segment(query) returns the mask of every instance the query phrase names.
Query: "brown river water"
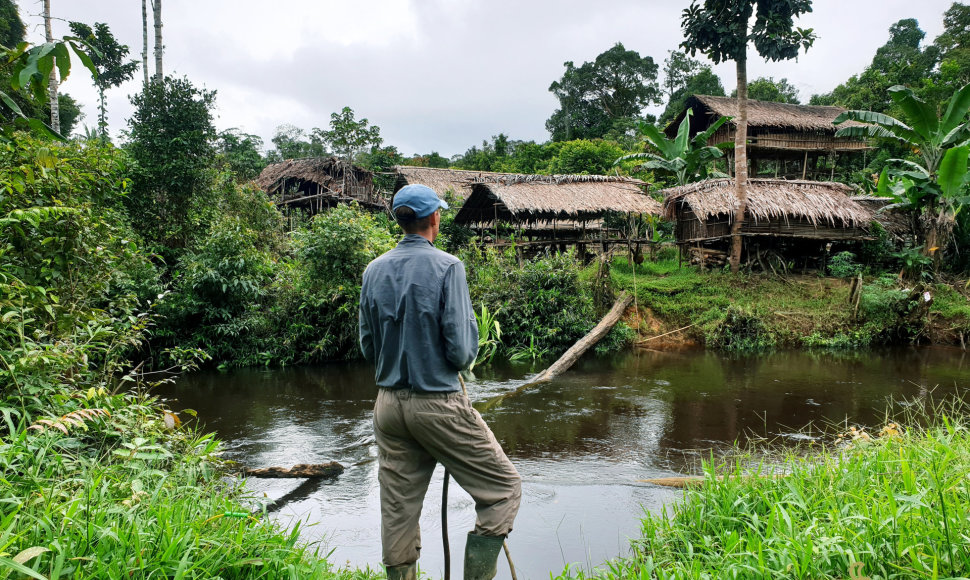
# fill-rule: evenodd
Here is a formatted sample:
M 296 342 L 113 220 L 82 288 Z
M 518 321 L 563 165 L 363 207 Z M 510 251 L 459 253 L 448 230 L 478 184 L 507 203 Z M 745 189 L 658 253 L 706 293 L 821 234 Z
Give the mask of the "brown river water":
M 736 443 L 766 437 L 784 445 L 804 444 L 821 425 L 882 425 L 888 402 L 949 396 L 970 386 L 970 359 L 960 349 L 906 348 L 853 354 L 786 352 L 750 357 L 731 357 L 704 351 L 672 352 L 639 351 L 608 358 L 587 357 L 556 381 L 509 398 L 483 414 L 523 477 L 523 504 L 508 543 L 519 579 L 545 579 L 569 566 L 588 569 L 628 553 L 629 539 L 638 537 L 643 511 L 657 512 L 679 499 L 679 492 L 638 481 L 688 472 L 703 459 Z M 373 369 L 356 363 L 293 369 L 195 373 L 155 391 L 175 409 L 194 408 L 200 421 L 225 442 L 225 457 L 251 468 L 337 461 L 348 468 L 338 479 L 319 483 L 296 480 L 250 480 L 249 487 L 261 501 L 287 500 L 272 516 L 287 526 L 301 521 L 303 538 L 318 543 L 336 566 L 380 568 L 379 508 L 376 454 L 372 435 Z M 423 539 L 421 568 L 433 578 L 443 577 L 440 513 L 443 470 L 439 467 L 429 490 L 421 520 Z M 541 366 L 497 364 L 478 369 L 468 386 L 472 401 L 481 402 L 514 390 Z M 460 577 L 464 535 L 474 523 L 474 506 L 469 496 L 452 484 L 447 508 L 454 577 Z M 498 578 L 511 578 L 503 556 Z

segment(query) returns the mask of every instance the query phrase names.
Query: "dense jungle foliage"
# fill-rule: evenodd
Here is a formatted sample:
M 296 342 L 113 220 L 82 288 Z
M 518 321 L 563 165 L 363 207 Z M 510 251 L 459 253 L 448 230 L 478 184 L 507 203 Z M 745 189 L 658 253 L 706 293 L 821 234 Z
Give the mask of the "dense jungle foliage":
M 348 106 L 332 114 L 328 129 L 281 126 L 266 152 L 259 137 L 234 129 L 217 132 L 212 121 L 216 95 L 178 76 L 152 80 L 130 99 L 135 109 L 120 146 L 110 143 L 103 94 L 135 69 L 104 23 L 75 27 L 90 43 L 67 39 L 36 47 L 23 44 L 25 29 L 11 0 L 0 0 L 0 158 L 0 506 L 0 577 L 307 577 L 337 575 L 321 556 L 298 542 L 299 530 L 279 531 L 226 480 L 214 439 L 182 427 L 176 416 L 145 393 L 152 384 L 201 365 L 297 365 L 356 358 L 359 287 L 364 266 L 396 243 L 402 232 L 386 215 L 346 204 L 316 215 L 284 215 L 251 180 L 272 160 L 334 154 L 378 173 L 378 185 L 389 188 L 385 171 L 395 163 L 536 174 L 619 174 L 645 178 L 656 189 L 728 168 L 712 155 L 695 171 L 680 170 L 694 152 L 689 144 L 648 168 L 634 154 L 659 155 L 660 126 L 642 108 L 667 103 L 660 124 L 672 121 L 690 93 L 726 93 L 709 66 L 673 50 L 661 65 L 617 44 L 590 62 L 567 65 L 550 89 L 560 103 L 547 122 L 550 142 L 517 141 L 501 133 L 449 159 L 436 152 L 405 157 Z M 436 245 L 463 258 L 480 329 L 481 365 L 494 355 L 528 361 L 557 355 L 589 330 L 621 289 L 636 295 L 636 309 L 597 349 L 609 353 L 640 339 L 679 332 L 698 343 L 730 351 L 754 351 L 788 346 L 847 348 L 924 340 L 962 345 L 970 332 L 966 279 L 970 238 L 966 145 L 959 140 L 967 116 L 949 114 L 969 105 L 970 7 L 956 2 L 944 14 L 944 32 L 930 45 L 914 19 L 899 20 L 866 69 L 812 102 L 877 113 L 875 124 L 920 118 L 928 130 L 915 137 L 878 133 L 875 152 L 836 165 L 834 178 L 894 197 L 926 228 L 919 240 L 895 246 L 888 238 L 832 252 L 825 270 L 797 277 L 750 269 L 738 275 L 697 270 L 663 249 L 639 266 L 622 256 L 606 263 L 567 253 L 522 259 L 513 251 L 480 250 L 448 211 Z M 657 559 L 629 564 L 638 573 L 663 568 L 690 577 L 692 554 L 703 554 L 703 566 L 723 556 L 708 541 L 721 535 L 730 552 L 766 541 L 757 533 L 717 526 L 717 514 L 689 495 L 679 515 L 647 521 L 643 543 Z M 68 95 L 60 94 L 60 127 L 46 127 L 50 106 L 44 96 L 56 52 L 61 76 L 71 53 L 100 75 L 99 129 L 68 141 L 82 112 Z M 820 559 L 806 539 L 803 552 L 776 554 L 779 564 L 807 575 L 846 571 L 839 554 Z M 932 464 L 919 467 L 932 476 L 939 461 L 960 462 L 965 443 L 947 426 L 925 433 Z M 786 514 L 770 508 L 803 492 L 770 488 L 743 490 L 751 512 L 781 526 Z M 871 456 L 848 454 L 862 474 L 883 473 L 886 456 L 912 453 L 892 439 Z M 786 102 L 798 100 L 787 78 L 753 80 L 751 96 Z M 952 575 L 967 569 L 959 554 L 939 548 L 939 526 L 925 525 L 935 559 Z M 911 504 L 914 493 L 949 492 L 903 480 L 886 509 Z M 937 514 L 922 506 L 923 519 L 965 524 L 962 512 Z M 737 500 L 739 487 L 724 484 L 714 498 L 726 505 Z M 828 476 L 826 467 L 802 474 L 812 490 Z M 655 242 L 670 242 L 671 227 L 653 223 Z M 680 524 L 699 517 L 713 526 L 705 533 Z M 752 565 L 736 553 L 738 576 Z M 863 286 L 851 304 L 852 282 L 861 278 Z M 96 63 L 83 50 L 98 45 Z M 776 168 L 766 162 L 758 170 L 769 176 Z M 916 561 L 898 564 L 925 573 Z M 593 97 L 607 87 L 610 99 Z

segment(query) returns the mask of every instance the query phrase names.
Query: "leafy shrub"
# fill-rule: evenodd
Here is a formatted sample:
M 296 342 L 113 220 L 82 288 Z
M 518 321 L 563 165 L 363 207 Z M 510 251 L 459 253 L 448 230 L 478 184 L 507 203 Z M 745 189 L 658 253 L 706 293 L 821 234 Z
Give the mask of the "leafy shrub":
M 626 323 L 621 321 L 615 325 L 613 329 L 595 346 L 595 352 L 600 355 L 604 355 L 616 352 L 631 346 L 637 338 L 637 332 Z
M 294 234 L 298 259 L 305 266 L 307 278 L 315 283 L 326 284 L 331 283 L 357 285 L 368 263 L 393 247 L 394 242 L 387 229 L 380 224 L 375 217 L 358 206 L 342 204 L 315 217 L 308 228 Z
M 721 320 L 713 324 L 707 332 L 705 337 L 708 346 L 722 350 L 738 352 L 757 352 L 771 349 L 776 345 L 776 339 L 763 320 L 746 309 L 734 306 L 730 306 Z
M 856 255 L 848 251 L 843 251 L 832 256 L 828 263 L 828 268 L 830 275 L 840 278 L 850 278 L 855 276 L 862 270 L 862 266 L 856 262 Z
M 489 249 L 482 253 L 473 247 L 462 254 L 468 268 L 469 287 L 474 304 L 483 303 L 496 314 L 502 329 L 502 340 L 506 354 L 513 351 L 560 353 L 588 332 L 597 321 L 590 286 L 580 281 L 579 268 L 572 253 L 559 254 L 529 260 L 520 267 L 513 251 L 499 253 Z
M 279 271 L 272 288 L 275 301 L 268 315 L 276 336 L 276 344 L 270 350 L 274 359 L 283 363 L 301 363 L 357 357 L 358 315 L 361 277 L 368 263 L 393 247 L 395 241 L 388 229 L 391 224 L 353 204 L 339 206 L 315 217 L 307 228 L 294 233 L 295 259 Z
M 160 291 L 158 275 L 118 208 L 127 184 L 123 177 L 123 157 L 113 148 L 74 144 L 53 146 L 20 135 L 13 141 L 0 144 L 0 323 L 0 404 L 6 396 L 16 403 L 1 404 L 5 425 L 12 431 L 18 421 L 25 421 L 70 385 L 109 382 L 125 363 L 125 356 L 138 348 L 146 328 L 149 300 Z
M 204 349 L 214 360 L 221 361 L 245 358 L 252 351 L 251 320 L 244 315 L 247 311 L 258 308 L 274 273 L 272 256 L 259 243 L 260 234 L 237 216 L 227 216 L 214 225 L 213 229 L 197 248 L 186 253 L 179 262 L 174 291 L 161 310 L 166 316 L 165 328 L 158 335 L 170 339 L 171 346 L 190 346 Z
M 553 155 L 549 163 L 549 174 L 608 174 L 612 170 L 614 161 L 626 152 L 616 143 L 599 139 L 593 140 L 581 139 L 552 144 Z

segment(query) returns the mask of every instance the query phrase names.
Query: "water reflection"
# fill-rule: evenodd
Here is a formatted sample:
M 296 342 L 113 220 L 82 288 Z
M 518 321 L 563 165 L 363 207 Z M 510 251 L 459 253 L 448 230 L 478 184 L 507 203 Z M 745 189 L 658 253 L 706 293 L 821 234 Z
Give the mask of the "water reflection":
M 592 566 L 626 551 L 627 539 L 639 533 L 638 515 L 676 497 L 676 493 L 639 484 L 637 480 L 682 471 L 712 449 L 755 437 L 790 435 L 812 425 L 855 423 L 879 425 L 888 398 L 941 397 L 969 383 L 963 351 L 948 349 L 901 349 L 854 355 L 782 353 L 761 357 L 725 357 L 706 352 L 639 352 L 620 357 L 584 360 L 556 382 L 511 397 L 486 413 L 487 420 L 524 477 L 524 503 L 510 543 L 522 578 L 544 578 L 570 561 Z M 250 487 L 269 501 L 291 494 L 277 516 L 286 522 L 296 518 L 314 524 L 303 534 L 334 549 L 335 563 L 378 566 L 380 559 L 376 465 L 370 417 L 375 393 L 369 365 L 342 364 L 313 368 L 195 374 L 158 393 L 179 399 L 172 406 L 194 408 L 203 422 L 227 442 L 227 456 L 250 467 L 338 461 L 348 467 L 341 477 L 315 488 L 294 480 L 257 480 Z M 514 390 L 535 368 L 497 364 L 481 370 L 468 385 L 473 399 L 483 401 Z M 425 548 L 421 563 L 432 576 L 441 576 L 440 473 L 435 477 L 421 522 Z M 474 514 L 471 499 L 453 485 L 448 507 L 453 559 L 459 561 L 464 532 L 471 527 Z

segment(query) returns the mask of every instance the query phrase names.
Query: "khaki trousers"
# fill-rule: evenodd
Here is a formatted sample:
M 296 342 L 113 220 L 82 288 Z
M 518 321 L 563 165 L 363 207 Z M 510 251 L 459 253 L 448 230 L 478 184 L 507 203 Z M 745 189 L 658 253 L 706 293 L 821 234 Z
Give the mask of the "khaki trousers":
M 374 411 L 374 425 L 378 449 L 382 528 L 383 562 L 387 567 L 417 562 L 421 549 L 419 519 L 424 498 L 435 466 L 440 461 L 454 479 L 475 501 L 477 518 L 474 532 L 481 535 L 504 536 L 510 532 L 521 500 L 521 478 L 484 421 L 463 393 L 420 393 L 405 389 L 379 389 Z

